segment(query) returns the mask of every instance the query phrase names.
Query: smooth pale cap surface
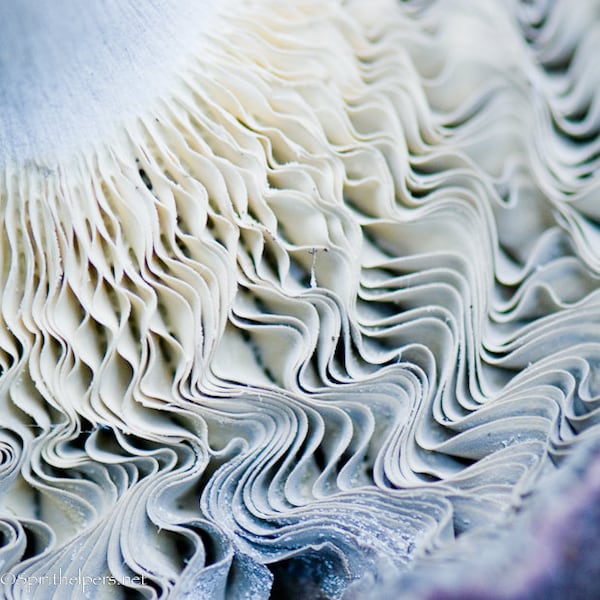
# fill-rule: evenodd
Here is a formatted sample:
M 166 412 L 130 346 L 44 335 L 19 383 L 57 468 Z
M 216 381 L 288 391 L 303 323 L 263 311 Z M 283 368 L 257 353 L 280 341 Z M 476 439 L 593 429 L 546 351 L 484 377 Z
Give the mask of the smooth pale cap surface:
M 55 162 L 60 156 L 95 140 L 123 119 L 133 115 L 149 101 L 165 91 L 186 59 L 199 45 L 215 14 L 215 0 L 88 0 L 81 2 L 70 0 L 21 0 L 0 3 L 0 163 Z

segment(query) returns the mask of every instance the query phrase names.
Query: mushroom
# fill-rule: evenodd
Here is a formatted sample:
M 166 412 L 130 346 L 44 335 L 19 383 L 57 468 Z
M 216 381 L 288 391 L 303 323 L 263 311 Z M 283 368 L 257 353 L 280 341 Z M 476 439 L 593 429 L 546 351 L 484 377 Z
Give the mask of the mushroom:
M 484 551 L 512 566 L 521 558 L 501 553 L 517 538 L 528 548 L 537 526 L 531 518 L 546 496 L 574 481 L 594 460 L 598 428 L 599 304 L 597 75 L 588 62 L 598 49 L 597 7 L 592 0 L 571 3 L 359 0 L 231 0 L 227 2 L 89 1 L 83 10 L 64 0 L 47 5 L 29 0 L 0 7 L 0 145 L 1 241 L 0 360 L 2 533 L 0 581 L 7 597 L 144 597 L 149 598 L 388 597 L 402 589 L 411 570 L 416 597 L 427 597 L 430 582 L 457 590 Z M 524 577 L 505 593 L 517 596 L 533 584 L 526 564 Z

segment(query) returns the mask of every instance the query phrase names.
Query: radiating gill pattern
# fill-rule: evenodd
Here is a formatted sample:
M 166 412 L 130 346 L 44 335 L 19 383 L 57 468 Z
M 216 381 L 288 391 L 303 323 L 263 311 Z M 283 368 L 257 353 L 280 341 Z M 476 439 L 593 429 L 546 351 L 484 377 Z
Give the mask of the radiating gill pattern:
M 172 97 L 157 99 L 154 112 L 124 126 L 122 137 L 58 165 L 7 166 L 2 175 L 0 263 L 1 565 L 5 598 L 65 597 L 194 598 L 342 597 L 363 576 L 405 571 L 429 556 L 456 556 L 464 542 L 499 523 L 509 522 L 515 506 L 584 439 L 599 437 L 600 343 L 599 74 L 594 62 L 600 47 L 600 6 L 594 0 L 525 2 L 257 0 L 226 9 L 202 56 L 193 57 Z

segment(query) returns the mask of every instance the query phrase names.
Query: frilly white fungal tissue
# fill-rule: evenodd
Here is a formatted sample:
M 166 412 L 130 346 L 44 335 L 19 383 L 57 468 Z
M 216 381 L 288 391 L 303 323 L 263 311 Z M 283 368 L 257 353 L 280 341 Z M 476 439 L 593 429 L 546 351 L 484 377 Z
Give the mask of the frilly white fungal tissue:
M 600 4 L 596 0 L 213 0 L 22 0 L 0 4 L 0 583 L 2 599 L 96 598 L 205 600 L 322 599 L 600 598 L 599 541 L 600 457 Z

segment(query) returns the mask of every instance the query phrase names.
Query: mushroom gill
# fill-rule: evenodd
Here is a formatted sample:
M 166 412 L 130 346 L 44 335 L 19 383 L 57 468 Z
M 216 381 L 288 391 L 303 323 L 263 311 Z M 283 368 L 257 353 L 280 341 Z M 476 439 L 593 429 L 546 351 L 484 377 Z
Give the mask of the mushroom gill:
M 598 70 L 592 66 L 600 44 L 599 12 L 596 0 L 570 2 L 433 0 L 228 0 L 224 2 L 91 0 L 83 10 L 64 0 L 50 6 L 30 0 L 0 7 L 0 211 L 0 446 L 0 585 L 6 598 L 341 598 L 429 597 L 426 583 L 443 565 L 461 579 L 484 553 L 493 562 L 545 493 L 569 499 L 546 482 L 591 462 L 599 435 L 600 287 Z M 514 581 L 510 589 L 487 590 L 485 597 L 524 597 Z M 409 572 L 421 583 L 408 589 L 401 583 Z M 502 555 L 508 569 L 525 558 Z

